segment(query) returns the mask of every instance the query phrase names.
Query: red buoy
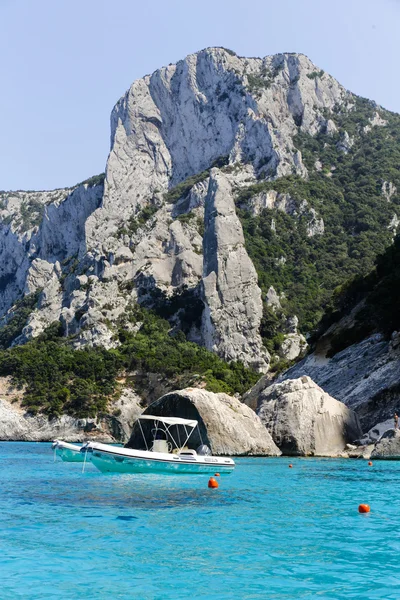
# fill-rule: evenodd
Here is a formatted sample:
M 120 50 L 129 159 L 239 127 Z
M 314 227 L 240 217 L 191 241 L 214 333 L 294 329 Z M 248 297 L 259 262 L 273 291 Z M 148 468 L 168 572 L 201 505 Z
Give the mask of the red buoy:
M 358 508 L 359 513 L 369 513 L 370 511 L 370 506 L 367 504 L 360 504 Z
M 220 473 L 215 473 L 214 475 L 215 477 L 219 477 L 220 475 Z
M 372 461 L 369 461 L 368 464 L 368 466 L 373 466 L 373 465 Z
M 293 465 L 291 464 L 289 464 L 289 468 L 293 468 Z
M 218 482 L 212 477 L 210 477 L 208 484 L 208 488 L 218 488 L 219 486 Z

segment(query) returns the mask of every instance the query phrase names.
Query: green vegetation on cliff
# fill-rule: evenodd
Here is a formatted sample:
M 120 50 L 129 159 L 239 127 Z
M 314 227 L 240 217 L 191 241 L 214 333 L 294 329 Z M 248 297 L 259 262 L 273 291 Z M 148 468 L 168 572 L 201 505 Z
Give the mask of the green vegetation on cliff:
M 42 335 L 24 345 L 0 351 L 0 376 L 11 376 L 17 384 L 27 386 L 22 404 L 33 413 L 42 411 L 53 416 L 65 413 L 81 417 L 93 416 L 106 410 L 108 402 L 117 391 L 116 379 L 119 373 L 134 373 L 131 380 L 135 381 L 135 374 L 151 373 L 181 381 L 186 385 L 204 382 L 206 389 L 216 392 L 242 393 L 258 380 L 258 375 L 238 363 L 227 364 L 214 354 L 193 343 L 187 342 L 182 331 L 172 337 L 169 323 L 152 312 L 138 306 L 131 309 L 126 320 L 131 323 L 141 323 L 139 331 L 135 334 L 128 331 L 125 324 L 121 323 L 118 330 L 118 337 L 121 344 L 117 349 L 89 348 L 74 350 L 65 338 L 61 337 L 60 325 L 56 322 Z
M 17 338 L 21 333 L 26 324 L 28 318 L 36 306 L 42 290 L 40 289 L 35 292 L 24 297 L 16 302 L 12 312 L 8 319 L 5 319 L 5 323 L 0 330 L 0 349 L 5 349 L 9 347 L 13 340 Z
M 388 338 L 393 331 L 400 331 L 400 313 L 399 309 L 400 287 L 400 237 L 398 237 L 393 244 L 377 259 L 375 267 L 367 276 L 355 278 L 352 282 L 338 288 L 332 298 L 331 304 L 320 324 L 319 334 L 323 333 L 331 324 L 338 321 L 356 307 L 353 326 L 341 329 L 335 333 L 331 339 L 329 355 L 332 356 L 350 345 L 361 341 L 368 336 L 377 332 L 382 333 Z
M 286 295 L 285 307 L 286 314 L 297 314 L 302 332 L 312 331 L 322 317 L 335 289 L 355 277 L 367 274 L 371 269 L 377 256 L 385 251 L 392 241 L 393 234 L 388 227 L 393 216 L 400 214 L 400 116 L 380 109 L 379 113 L 388 123 L 384 126 L 371 126 L 370 122 L 378 107 L 372 102 L 359 98 L 353 111 L 326 115 L 336 123 L 337 132 L 333 134 L 321 133 L 314 137 L 299 132 L 295 142 L 309 171 L 309 180 L 292 175 L 269 183 L 264 181 L 239 191 L 237 199 L 238 206 L 244 207 L 240 212 L 248 252 L 258 271 L 259 281 L 264 294 L 272 284 L 277 291 Z M 245 206 L 251 197 L 260 192 L 271 190 L 291 195 L 298 207 L 304 198 L 324 221 L 325 231 L 323 235 L 307 236 L 307 214 L 292 216 L 277 210 L 265 210 L 258 216 L 252 216 Z M 383 195 L 382 186 L 384 182 L 391 182 L 397 189 L 389 200 Z M 353 144 L 346 153 L 341 148 L 346 130 L 353 139 Z M 317 160 L 321 163 L 316 167 Z

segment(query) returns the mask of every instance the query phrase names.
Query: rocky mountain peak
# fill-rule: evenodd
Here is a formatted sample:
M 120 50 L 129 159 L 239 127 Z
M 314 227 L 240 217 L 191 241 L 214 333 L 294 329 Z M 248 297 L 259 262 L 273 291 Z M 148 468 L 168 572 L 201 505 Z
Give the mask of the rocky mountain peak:
M 169 317 L 173 328 L 184 330 L 188 338 L 220 354 L 225 360 L 238 360 L 265 371 L 270 358 L 260 336 L 264 312 L 258 268 L 250 254 L 241 212 L 251 208 L 256 219 L 266 210 L 282 213 L 279 218 L 293 218 L 293 229 L 300 232 L 304 226 L 306 238 L 322 238 L 328 225 L 308 198 L 277 189 L 281 180 L 308 182 L 314 167 L 306 166 L 298 140 L 303 135 L 313 139 L 321 134 L 331 137 L 336 145 L 343 133 L 335 124 L 337 114 L 351 114 L 357 98 L 302 54 L 286 53 L 260 58 L 243 58 L 224 48 L 206 48 L 136 81 L 115 105 L 111 115 L 111 147 L 104 176 L 71 189 L 20 196 L 15 193 L 1 193 L 0 253 L 2 269 L 0 276 L 0 313 L 6 325 L 15 314 L 15 302 L 27 294 L 42 290 L 39 300 L 17 339 L 18 344 L 41 332 L 52 322 L 60 319 L 66 335 L 74 335 L 74 344 L 116 346 L 115 326 L 134 302 L 157 310 L 163 302 L 190 297 L 191 318 L 182 307 Z M 332 177 L 335 168 L 314 157 L 321 177 Z M 367 134 L 388 122 L 375 109 Z M 274 259 L 277 269 L 285 269 L 286 256 Z M 237 199 L 242 191 L 252 200 L 244 204 Z M 278 236 L 274 218 L 269 231 Z M 353 153 L 356 142 L 348 148 L 347 156 Z M 262 283 L 267 290 L 275 281 Z

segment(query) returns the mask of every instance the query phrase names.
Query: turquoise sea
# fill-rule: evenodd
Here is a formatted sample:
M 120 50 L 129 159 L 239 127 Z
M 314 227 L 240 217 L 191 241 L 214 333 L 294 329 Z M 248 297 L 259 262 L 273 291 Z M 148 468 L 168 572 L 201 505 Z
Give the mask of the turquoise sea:
M 0 443 L 0 599 L 114 600 L 119 599 L 317 599 L 400 599 L 400 462 L 377 462 L 371 467 L 361 460 L 301 459 L 238 459 L 235 474 L 221 477 L 219 490 L 208 490 L 208 476 L 103 475 L 90 464 L 82 475 L 82 464 L 54 462 L 50 444 L 20 443 Z M 371 505 L 371 514 L 360 515 L 357 509 L 362 501 Z

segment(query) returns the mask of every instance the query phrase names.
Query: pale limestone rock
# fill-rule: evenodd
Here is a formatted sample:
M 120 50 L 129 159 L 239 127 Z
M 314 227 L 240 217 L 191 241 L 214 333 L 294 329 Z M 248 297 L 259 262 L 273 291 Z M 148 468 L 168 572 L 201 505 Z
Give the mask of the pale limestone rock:
M 297 333 L 290 333 L 286 335 L 284 340 L 281 345 L 280 350 L 280 354 L 286 359 L 290 361 L 293 360 L 306 350 L 307 344 L 305 337 L 301 334 L 296 332 Z
M 207 444 L 214 455 L 236 456 L 247 455 L 277 456 L 281 453 L 272 440 L 270 435 L 254 412 L 237 399 L 222 393 L 213 393 L 198 389 L 189 388 L 172 392 L 165 395 L 149 406 L 143 413 L 159 416 L 172 416 L 198 420 L 201 437 L 195 429 L 188 446 L 195 449 L 203 443 Z M 135 427 L 127 447 L 137 447 L 141 442 L 141 436 L 139 428 Z
M 380 116 L 380 114 L 376 111 L 372 119 L 370 119 L 370 122 L 372 126 L 378 126 L 383 127 L 381 126 L 386 126 L 388 122 Z
M 270 190 L 265 192 L 260 192 L 252 197 L 245 203 L 245 207 L 250 211 L 253 216 L 259 216 L 263 209 L 275 209 L 290 215 L 293 215 L 297 213 L 297 202 L 288 194 L 284 193 L 280 193 L 274 190 Z
M 394 420 L 395 419 L 391 418 L 375 425 L 366 433 L 360 438 L 360 444 L 365 445 L 377 442 L 382 435 L 388 430 L 393 429 L 394 424 Z
M 245 208 L 254 216 L 259 216 L 264 209 L 274 210 L 278 210 L 296 218 L 304 217 L 308 219 L 306 227 L 307 236 L 310 237 L 324 233 L 324 221 L 313 208 L 310 208 L 309 203 L 304 199 L 299 203 L 287 193 L 280 193 L 274 190 L 269 190 L 254 195 L 242 205 Z M 276 231 L 275 223 L 271 228 Z
M 382 193 L 382 194 L 386 199 L 389 203 L 391 199 L 397 192 L 397 188 L 392 182 L 388 181 L 383 181 L 381 189 Z
M 268 290 L 266 295 L 265 300 L 266 305 L 271 307 L 274 312 L 282 309 L 279 297 L 279 296 L 272 285 Z
M 205 306 L 203 314 L 202 331 L 205 346 L 227 360 L 241 360 L 244 364 L 253 366 L 262 371 L 268 370 L 269 357 L 267 352 L 263 347 L 259 332 L 262 316 L 261 292 L 257 284 L 257 275 L 254 267 L 248 256 L 244 246 L 244 238 L 241 225 L 236 213 L 231 187 L 225 176 L 216 169 L 212 169 L 205 210 L 204 258 L 203 275 L 203 299 Z
M 323 167 L 322 163 L 319 159 L 317 160 L 316 160 L 314 164 L 315 168 L 318 172 L 322 171 Z
M 375 334 L 357 344 L 352 345 L 330 358 L 326 357 L 325 353 L 329 345 L 329 337 L 325 340 L 321 339 L 316 351 L 307 356 L 279 377 L 278 381 L 296 378 L 306 375 L 310 377 L 327 392 L 357 412 L 364 430 L 368 430 L 377 423 L 382 422 L 391 417 L 400 404 L 400 398 L 397 390 L 400 368 L 400 347 L 396 337 L 390 341 L 386 341 L 381 334 Z M 378 403 L 375 398 L 380 398 Z
M 323 235 L 325 230 L 324 222 L 322 218 L 318 216 L 317 212 L 312 208 L 310 208 L 309 211 L 311 218 L 308 222 L 306 228 L 307 236 L 312 237 L 316 235 Z
M 372 127 L 383 127 L 387 125 L 387 121 L 381 117 L 379 113 L 376 111 L 374 115 L 370 120 L 369 118 L 369 125 L 364 126 L 363 131 L 365 133 L 367 133 L 372 130 Z
M 156 287 L 171 295 L 174 289 L 184 286 L 196 287 L 201 279 L 203 263 L 202 254 L 202 238 L 197 229 L 197 220 L 202 214 L 202 208 L 193 209 L 194 218 L 184 223 L 177 220 L 172 221 L 171 214 L 172 207 L 168 204 L 157 213 L 151 229 L 143 230 L 138 237 L 131 266 L 127 274 L 127 280 L 137 280 L 138 295 L 140 300 Z
M 354 144 L 354 138 L 350 137 L 347 131 L 344 131 L 344 132 L 341 139 L 340 140 L 336 145 L 338 149 L 339 150 L 346 154 L 349 152 Z
M 175 218 L 180 215 L 191 212 L 195 209 L 199 208 L 204 208 L 204 205 L 209 183 L 209 179 L 208 176 L 205 180 L 196 184 L 191 188 L 189 193 L 178 200 L 173 207 L 171 213 L 172 218 Z M 196 214 L 200 217 L 204 213 L 201 211 Z
M 388 229 L 395 235 L 397 231 L 398 227 L 400 223 L 400 219 L 398 218 L 397 214 L 394 214 L 388 226 Z
M 380 439 L 377 441 L 371 454 L 372 459 L 400 460 L 400 430 L 390 429 L 383 433 Z
M 44 283 L 45 302 L 29 319 L 21 341 L 38 334 L 53 320 L 60 318 L 68 334 L 77 333 L 76 344 L 113 344 L 113 333 L 101 319 L 115 320 L 125 309 L 129 301 L 144 297 L 157 287 L 169 295 L 185 285 L 194 290 L 199 284 L 203 270 L 201 225 L 208 186 L 207 170 L 215 160 L 230 157 L 226 177 L 234 188 L 251 185 L 261 176 L 272 178 L 294 173 L 307 178 L 301 154 L 292 142 L 299 129 L 312 135 L 320 131 L 326 119 L 324 115 L 338 105 L 348 109 L 353 96 L 327 74 L 314 80 L 306 76 L 318 70 L 306 56 L 293 54 L 282 54 L 261 59 L 247 59 L 232 55 L 222 48 L 208 48 L 135 82 L 113 110 L 111 121 L 111 146 L 104 185 L 83 184 L 74 188 L 44 192 L 0 192 L 0 318 L 29 289 Z M 203 171 L 206 176 L 173 206 L 164 204 L 163 194 L 186 178 Z M 125 225 L 146 206 L 157 206 L 160 210 L 132 236 Z M 86 320 L 74 316 L 90 310 L 90 328 L 80 332 Z M 251 77 L 265 79 L 265 86 L 251 90 Z M 184 224 L 175 218 L 192 211 L 195 217 Z M 257 336 L 245 343 L 242 353 L 252 344 L 253 352 L 259 341 Z M 112 301 L 115 307 L 105 315 L 103 308 Z M 243 307 L 243 313 L 253 313 L 253 307 Z M 39 274 L 35 261 L 44 261 Z M 57 262 L 61 265 L 62 273 L 54 268 Z M 127 283 L 131 292 L 122 291 Z
M 331 118 L 326 121 L 326 133 L 329 135 L 333 135 L 337 133 L 338 131 L 337 127 Z
M 5 283 L 0 288 L 0 316 L 4 314 L 20 296 L 44 288 L 42 304 L 32 317 L 20 341 L 38 334 L 53 321 L 59 318 L 62 305 L 62 295 L 59 283 L 62 273 L 60 262 L 85 251 L 85 240 L 84 225 L 88 216 L 99 204 L 103 191 L 103 185 L 91 187 L 84 184 L 74 189 L 56 190 L 52 192 L 20 192 L 0 193 L 0 199 L 5 207 L 1 212 L 1 218 L 11 218 L 11 223 L 0 230 L 0 275 Z M 31 221 L 24 222 L 22 215 L 28 212 Z
M 276 444 L 285 455 L 316 456 L 335 456 L 344 451 L 346 444 L 359 437 L 361 430 L 356 414 L 344 405 L 325 392 L 308 377 L 303 377 L 293 380 L 289 380 L 269 386 L 259 394 L 257 412 Z
M 208 48 L 135 82 L 113 110 L 111 121 L 112 131 L 111 136 L 112 146 L 107 166 L 104 199 L 101 207 L 87 221 L 87 235 L 94 247 L 106 241 L 110 246 L 122 214 L 132 214 L 150 201 L 155 194 L 209 167 L 218 157 L 229 156 L 232 164 L 238 161 L 251 162 L 254 168 L 280 176 L 289 174 L 293 171 L 304 177 L 308 176 L 299 152 L 294 146 L 292 138 L 300 121 L 303 131 L 315 134 L 321 127 L 322 112 L 348 100 L 352 96 L 327 74 L 316 83 L 306 76 L 315 71 L 315 66 L 303 55 L 285 54 L 258 59 L 246 59 L 235 56 L 220 48 Z M 267 72 L 273 83 L 260 88 L 255 95 L 249 85 L 249 76 L 262 79 Z
M 298 333 L 298 325 L 299 321 L 297 316 L 295 315 L 287 318 L 285 324 L 285 329 L 287 333 L 291 333 L 294 334 Z
M 241 401 L 248 406 L 254 411 L 256 411 L 260 395 L 268 386 L 272 385 L 274 375 L 270 373 L 267 373 L 258 380 L 252 388 L 243 394 Z M 275 354 L 274 359 L 279 360 L 279 356 Z
M 139 395 L 134 392 L 131 388 L 123 388 L 120 396 L 113 406 L 113 413 L 115 416 L 115 429 L 117 429 L 118 433 L 116 437 L 123 442 L 127 442 L 131 435 L 134 424 L 142 412 L 143 412 L 142 401 Z

